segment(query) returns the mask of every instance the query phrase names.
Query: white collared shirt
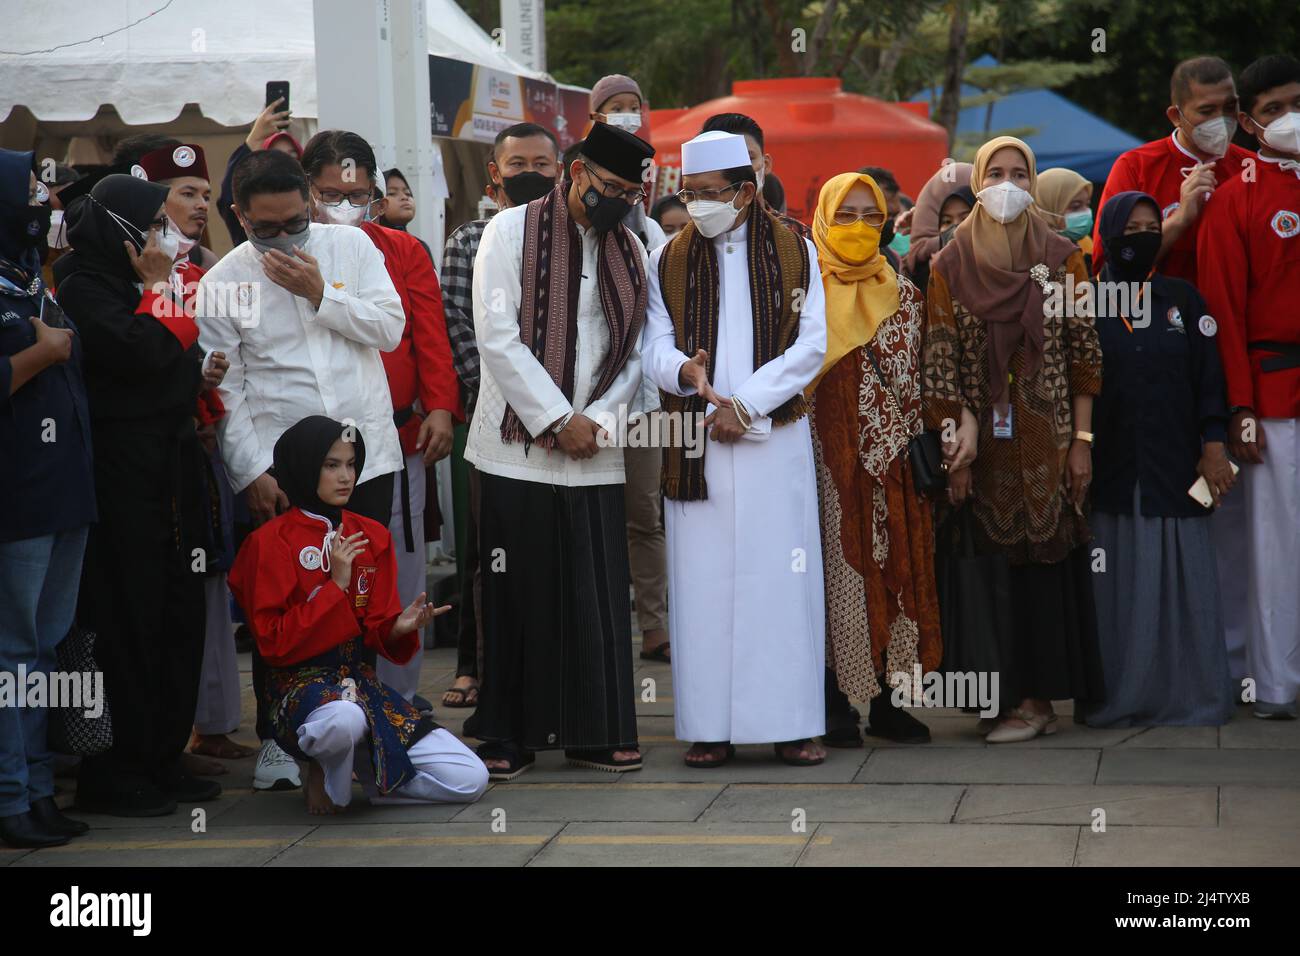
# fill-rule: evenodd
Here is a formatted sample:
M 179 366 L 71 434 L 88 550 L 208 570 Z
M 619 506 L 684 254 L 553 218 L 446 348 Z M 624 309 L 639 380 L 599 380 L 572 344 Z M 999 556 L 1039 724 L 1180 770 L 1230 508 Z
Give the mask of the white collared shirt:
M 403 469 L 403 462 L 387 379 L 379 352 L 392 350 L 399 345 L 405 322 L 403 307 L 385 267 L 382 255 L 363 231 L 357 227 L 312 223 L 304 251 L 316 259 L 325 285 L 319 310 L 271 281 L 263 272 L 258 251 L 247 241 L 222 258 L 201 280 L 196 317 L 203 349 L 223 351 L 231 364 L 218 391 L 226 411 L 218 427 L 222 456 L 234 490 L 241 491 L 271 466 L 274 443 L 289 427 L 309 415 L 323 415 L 357 425 L 366 446 L 365 464 L 357 483 Z
M 573 411 L 591 418 L 606 412 L 619 419 L 620 406 L 627 406 L 622 418 L 640 409 L 641 361 L 637 346 L 604 395 L 596 401 L 589 400 L 610 348 L 609 330 L 598 295 L 597 276 L 598 236 L 594 230 L 578 226 L 582 252 L 581 279 L 576 312 L 576 353 L 572 404 L 520 338 L 521 272 L 526 205 L 499 212 L 485 228 L 474 265 L 473 306 L 476 338 L 481 362 L 480 394 L 467 439 L 465 458 L 482 471 L 497 476 L 564 486 L 586 486 L 624 482 L 623 448 L 602 446 L 590 460 L 572 460 L 557 448 L 551 451 L 533 444 L 526 455 L 523 442 L 503 444 L 499 431 L 507 403 L 513 407 L 528 433 L 537 438 L 559 419 Z M 637 249 L 646 263 L 644 247 L 633 234 Z

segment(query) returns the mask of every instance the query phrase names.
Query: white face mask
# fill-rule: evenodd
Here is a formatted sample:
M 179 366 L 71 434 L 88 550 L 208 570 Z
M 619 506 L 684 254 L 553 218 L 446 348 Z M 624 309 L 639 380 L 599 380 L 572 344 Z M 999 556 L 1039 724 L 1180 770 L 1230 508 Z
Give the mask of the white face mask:
M 352 206 L 346 199 L 335 207 L 317 201 L 316 207 L 322 220 L 327 223 L 351 226 L 359 226 L 368 219 L 370 205 L 359 207 Z
M 199 240 L 189 238 L 172 219 L 168 215 L 167 220 L 167 231 L 169 236 L 174 236 L 177 244 L 177 254 L 173 257 L 187 255 Z
M 707 238 L 713 238 L 731 229 L 741 210 L 734 206 L 732 202 L 695 200 L 686 204 L 687 211 L 700 233 Z
M 764 183 L 764 168 L 762 164 L 755 170 L 756 180 L 756 195 L 761 196 Z
M 642 127 L 641 116 L 639 112 L 626 112 L 622 113 L 611 113 L 606 115 L 606 124 L 623 129 L 630 133 L 634 133 Z
M 976 195 L 980 203 L 993 218 L 1003 224 L 1010 222 L 1022 214 L 1034 201 L 1030 193 L 1017 185 L 1009 181 L 1004 181 L 978 191 Z
M 1300 155 L 1300 112 L 1289 112 L 1278 117 L 1264 128 L 1260 137 L 1266 145 L 1278 151 L 1292 155 Z
M 63 229 L 63 210 L 52 210 L 49 231 L 47 237 L 47 245 L 52 249 L 62 249 L 68 246 L 66 235 Z
M 1192 127 L 1191 137 L 1194 143 L 1203 153 L 1219 158 L 1225 155 L 1237 126 L 1236 121 L 1224 116 L 1220 116 Z
M 157 233 L 156 240 L 158 248 L 174 262 L 179 254 L 180 242 L 180 235 L 178 231 L 173 231 L 170 221 L 166 231 Z

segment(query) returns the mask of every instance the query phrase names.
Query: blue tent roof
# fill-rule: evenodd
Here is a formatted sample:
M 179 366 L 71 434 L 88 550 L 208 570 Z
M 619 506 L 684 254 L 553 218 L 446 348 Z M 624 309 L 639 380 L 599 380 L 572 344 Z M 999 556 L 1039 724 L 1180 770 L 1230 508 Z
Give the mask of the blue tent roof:
M 1039 131 L 1024 139 L 1034 151 L 1039 170 L 1055 167 L 1068 167 L 1094 183 L 1104 183 L 1115 160 L 1121 153 L 1140 145 L 1142 141 L 1114 126 L 1052 91 L 1041 89 L 1010 94 L 994 103 L 988 128 L 992 132 L 1002 129 L 1032 127 Z M 988 106 L 982 105 L 960 110 L 957 133 L 983 133 Z M 983 67 L 999 65 L 991 55 L 985 55 L 970 65 Z M 980 95 L 983 91 L 963 83 L 962 98 Z M 931 90 L 924 90 L 912 100 L 931 102 Z M 940 91 L 933 93 L 936 102 Z

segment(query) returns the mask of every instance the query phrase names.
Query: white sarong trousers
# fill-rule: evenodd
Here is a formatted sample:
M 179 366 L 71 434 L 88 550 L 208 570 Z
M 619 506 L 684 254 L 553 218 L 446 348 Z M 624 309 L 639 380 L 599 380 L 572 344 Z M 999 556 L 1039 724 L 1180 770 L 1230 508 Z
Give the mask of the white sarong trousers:
M 375 785 L 367 741 L 369 730 L 364 710 L 355 702 L 339 700 L 329 702 L 313 710 L 298 730 L 298 742 L 302 751 L 319 763 L 324 773 L 326 793 L 337 806 L 347 806 L 351 799 L 353 768 L 373 805 L 425 802 L 472 803 L 482 795 L 488 784 L 488 771 L 482 761 L 450 732 L 442 728 L 435 729 L 411 746 L 408 753 L 418 775 L 388 795 L 380 795 Z

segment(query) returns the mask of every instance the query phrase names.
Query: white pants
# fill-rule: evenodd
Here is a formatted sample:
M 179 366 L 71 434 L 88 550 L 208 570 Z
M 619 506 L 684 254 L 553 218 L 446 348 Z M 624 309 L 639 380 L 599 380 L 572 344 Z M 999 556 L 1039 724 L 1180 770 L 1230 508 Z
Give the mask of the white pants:
M 1241 479 L 1208 519 L 1215 550 L 1226 647 L 1234 700 L 1241 701 L 1242 679 L 1248 676 L 1246 668 L 1246 647 L 1248 580 L 1244 571 L 1248 565 L 1249 542 L 1250 536 L 1246 505 L 1248 482 Z
M 351 800 L 351 779 L 354 768 L 371 803 L 376 805 L 423 802 L 472 803 L 482 795 L 488 784 L 488 770 L 479 758 L 447 730 L 440 728 L 431 731 L 407 751 L 417 773 L 414 778 L 388 795 L 379 794 L 369 756 L 368 727 L 365 712 L 355 702 L 336 700 L 313 709 L 297 733 L 301 750 L 319 763 L 324 773 L 326 793 L 337 806 L 347 806 Z
M 225 572 L 205 579 L 206 624 L 203 657 L 194 724 L 196 732 L 205 735 L 229 734 L 237 730 L 240 722 L 240 679 L 230 607 L 230 595 Z
M 1269 704 L 1294 704 L 1300 689 L 1300 500 L 1300 419 L 1265 419 L 1261 422 L 1267 443 L 1263 464 L 1244 466 L 1242 475 L 1246 480 L 1246 508 L 1249 525 L 1248 594 L 1246 617 L 1247 670 L 1256 683 L 1256 700 Z
M 424 513 L 426 505 L 426 474 L 422 456 L 416 454 L 405 457 L 405 468 L 409 483 L 410 497 L 410 510 L 414 551 L 407 551 L 402 512 L 401 472 L 394 476 L 394 494 L 389 526 L 397 562 L 398 592 L 403 607 L 408 606 L 427 586 L 427 558 L 424 531 Z M 391 687 L 408 700 L 412 699 L 418 688 L 420 669 L 423 657 L 423 639 L 421 646 L 412 660 L 402 666 L 380 657 L 377 663 L 376 673 L 381 682 Z

